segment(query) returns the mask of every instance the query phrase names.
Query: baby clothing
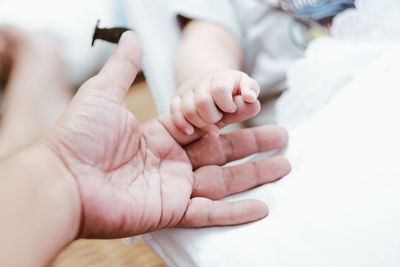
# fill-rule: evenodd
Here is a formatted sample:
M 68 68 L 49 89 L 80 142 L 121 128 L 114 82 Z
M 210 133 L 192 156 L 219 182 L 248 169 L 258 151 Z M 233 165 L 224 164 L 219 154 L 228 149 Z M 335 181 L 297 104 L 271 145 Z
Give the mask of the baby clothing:
M 220 0 L 216 1 L 206 0 L 174 0 L 173 3 L 176 14 L 190 19 L 201 20 L 217 24 L 229 31 L 241 44 L 243 52 L 243 70 L 258 82 L 262 90 L 261 95 L 268 97 L 276 95 L 283 91 L 286 87 L 286 72 L 292 63 L 303 56 L 305 46 L 298 43 L 307 43 L 307 38 L 302 35 L 307 33 L 297 20 L 307 24 L 317 24 L 325 28 L 329 26 L 335 14 L 354 6 L 354 0 L 341 0 L 337 1 L 325 0 L 236 0 Z

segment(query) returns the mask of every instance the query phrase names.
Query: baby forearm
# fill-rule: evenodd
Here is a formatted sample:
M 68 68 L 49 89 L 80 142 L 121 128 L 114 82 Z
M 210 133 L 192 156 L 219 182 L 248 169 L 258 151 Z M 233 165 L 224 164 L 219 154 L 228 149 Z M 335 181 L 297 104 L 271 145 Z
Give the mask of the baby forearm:
M 198 77 L 216 70 L 230 69 L 239 70 L 242 64 L 242 51 L 238 40 L 222 27 L 213 24 L 200 21 L 191 21 L 184 27 L 182 34 L 182 41 L 177 56 L 175 69 L 177 85 L 179 86 L 186 81 L 193 78 Z

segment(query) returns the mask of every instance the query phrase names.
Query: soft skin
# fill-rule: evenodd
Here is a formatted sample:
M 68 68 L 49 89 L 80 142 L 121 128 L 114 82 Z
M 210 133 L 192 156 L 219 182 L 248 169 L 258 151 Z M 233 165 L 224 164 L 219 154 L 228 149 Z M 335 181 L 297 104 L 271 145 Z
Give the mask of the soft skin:
M 197 129 L 192 135 L 186 135 L 175 126 L 169 114 L 139 125 L 135 118 L 124 106 L 124 96 L 130 87 L 141 64 L 142 51 L 136 35 L 131 32 L 125 32 L 116 50 L 99 74 L 87 81 L 79 90 L 66 111 L 51 130 L 39 141 L 0 164 L 0 204 L 2 212 L 1 238 L 1 266 L 44 266 L 65 246 L 77 238 L 113 238 L 135 235 L 169 227 L 202 227 L 216 225 L 234 225 L 250 222 L 265 217 L 268 212 L 267 206 L 259 200 L 244 200 L 233 202 L 223 202 L 220 198 L 280 179 L 290 171 L 290 165 L 284 157 L 275 157 L 231 167 L 221 167 L 226 163 L 257 152 L 283 148 L 287 145 L 287 132 L 278 126 L 267 126 L 243 130 L 215 137 L 207 136 Z M 220 127 L 252 117 L 259 111 L 259 102 L 247 103 L 239 96 L 234 98 L 237 111 L 227 114 L 216 124 Z
M 197 20 L 191 20 L 183 27 L 181 42 L 177 54 L 175 66 L 175 75 L 179 89 L 171 104 L 170 109 L 174 123 L 179 129 L 189 135 L 197 128 L 213 136 L 218 136 L 219 130 L 216 124 L 223 116 L 223 112 L 228 113 L 236 112 L 237 107 L 234 101 L 235 96 L 241 96 L 245 103 L 255 103 L 260 92 L 260 88 L 257 82 L 242 71 L 242 50 L 239 42 L 232 34 L 222 27 L 215 24 Z

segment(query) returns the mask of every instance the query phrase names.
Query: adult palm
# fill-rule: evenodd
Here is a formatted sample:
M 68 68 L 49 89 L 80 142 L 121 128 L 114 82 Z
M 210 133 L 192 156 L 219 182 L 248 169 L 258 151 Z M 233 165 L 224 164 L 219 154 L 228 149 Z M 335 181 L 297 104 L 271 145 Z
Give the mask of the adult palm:
M 230 194 L 248 189 L 257 185 L 278 179 L 287 173 L 290 167 L 284 158 L 274 158 L 255 163 L 249 163 L 232 167 L 219 167 L 225 163 L 252 153 L 284 146 L 287 140 L 287 135 L 281 128 L 272 126 L 223 135 L 218 138 L 202 137 L 202 132 L 197 132 L 190 136 L 181 133 L 173 124 L 169 116 L 161 117 L 140 125 L 124 105 L 124 96 L 133 81 L 140 66 L 142 52 L 136 36 L 129 31 L 122 36 L 119 46 L 99 74 L 88 81 L 81 87 L 70 106 L 47 139 L 51 147 L 62 160 L 70 174 L 74 177 L 80 193 L 81 213 L 80 237 L 99 237 L 106 238 L 133 235 L 171 226 L 198 227 L 203 226 L 237 224 L 255 220 L 264 217 L 268 211 L 262 202 L 254 200 L 247 200 L 230 203 L 218 201 L 214 201 Z M 221 127 L 229 123 L 242 120 L 255 115 L 259 109 L 259 104 L 246 104 L 237 96 L 238 110 L 233 114 L 228 114 L 218 123 Z M 240 141 L 240 146 L 235 146 L 235 141 Z M 240 178 L 245 172 L 248 176 Z

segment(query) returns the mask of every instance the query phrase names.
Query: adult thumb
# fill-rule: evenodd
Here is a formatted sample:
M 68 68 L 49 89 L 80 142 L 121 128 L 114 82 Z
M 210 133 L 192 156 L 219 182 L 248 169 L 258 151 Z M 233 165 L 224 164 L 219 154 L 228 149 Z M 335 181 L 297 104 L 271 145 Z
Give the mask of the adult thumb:
M 131 31 L 127 31 L 122 34 L 116 49 L 98 74 L 88 81 L 91 84 L 88 87 L 106 91 L 107 95 L 116 101 L 123 103 L 125 95 L 131 86 L 141 66 L 143 52 L 137 35 Z

